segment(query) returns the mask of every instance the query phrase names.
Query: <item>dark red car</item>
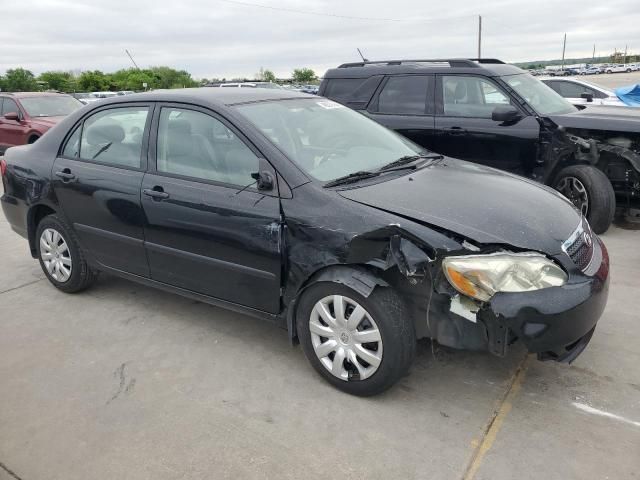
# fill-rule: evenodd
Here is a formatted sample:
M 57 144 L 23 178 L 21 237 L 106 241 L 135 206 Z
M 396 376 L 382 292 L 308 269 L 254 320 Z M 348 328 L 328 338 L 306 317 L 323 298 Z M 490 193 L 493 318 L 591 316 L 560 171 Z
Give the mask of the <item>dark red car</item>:
M 6 93 L 0 91 L 0 156 L 8 148 L 14 146 L 33 143 L 47 131 L 64 117 L 83 106 L 81 102 L 69 95 L 56 93 L 34 92 Z

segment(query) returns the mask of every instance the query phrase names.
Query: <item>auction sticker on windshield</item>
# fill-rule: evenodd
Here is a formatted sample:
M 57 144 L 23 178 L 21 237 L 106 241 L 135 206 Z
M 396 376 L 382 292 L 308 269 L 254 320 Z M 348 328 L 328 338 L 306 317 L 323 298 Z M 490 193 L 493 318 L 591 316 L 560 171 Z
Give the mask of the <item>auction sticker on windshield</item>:
M 330 109 L 345 108 L 344 105 L 331 101 L 327 100 L 328 101 L 322 101 L 316 102 L 319 106 L 326 109 Z

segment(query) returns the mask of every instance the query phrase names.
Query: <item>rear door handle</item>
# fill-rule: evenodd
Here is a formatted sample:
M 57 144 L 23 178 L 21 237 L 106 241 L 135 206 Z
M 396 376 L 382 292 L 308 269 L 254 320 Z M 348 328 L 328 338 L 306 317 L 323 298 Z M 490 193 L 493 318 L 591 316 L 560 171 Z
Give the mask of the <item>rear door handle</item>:
M 155 200 L 160 200 L 169 198 L 169 194 L 165 192 L 161 186 L 156 186 L 151 189 L 143 189 L 143 193 L 148 196 L 152 197 Z
M 75 174 L 71 173 L 70 168 L 66 168 L 61 171 L 57 171 L 56 170 L 55 175 L 60 178 L 64 181 L 70 181 L 76 179 L 76 178 Z
M 463 135 L 468 133 L 469 132 L 465 129 L 461 127 L 455 126 L 451 127 L 449 127 L 443 129 L 446 134 L 453 135 Z

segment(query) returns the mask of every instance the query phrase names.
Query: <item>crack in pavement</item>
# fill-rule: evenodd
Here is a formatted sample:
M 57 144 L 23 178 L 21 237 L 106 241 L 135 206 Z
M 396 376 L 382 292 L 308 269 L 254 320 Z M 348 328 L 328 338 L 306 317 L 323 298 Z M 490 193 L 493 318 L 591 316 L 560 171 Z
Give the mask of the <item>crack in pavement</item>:
M 35 280 L 18 286 L 10 288 L 6 290 L 0 291 L 0 295 L 7 293 L 32 285 L 41 281 L 45 279 L 44 278 L 40 278 L 40 279 Z
M 17 474 L 7 467 L 4 463 L 0 462 L 0 469 L 4 470 L 6 473 L 12 477 L 17 480 L 22 480 L 22 478 L 17 475 Z
M 476 447 L 470 459 L 463 475 L 462 480 L 472 480 L 479 469 L 486 454 L 490 450 L 505 419 L 512 407 L 512 402 L 519 391 L 521 387 L 530 361 L 531 355 L 527 354 L 520 363 L 513 374 L 507 388 L 502 396 L 497 402 L 496 407 L 483 432 L 481 440 Z

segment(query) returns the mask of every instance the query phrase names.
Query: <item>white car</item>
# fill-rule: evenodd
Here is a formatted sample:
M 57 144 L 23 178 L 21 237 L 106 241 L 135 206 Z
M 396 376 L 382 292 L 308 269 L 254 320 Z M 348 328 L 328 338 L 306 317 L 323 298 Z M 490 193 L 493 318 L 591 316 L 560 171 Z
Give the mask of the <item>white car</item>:
M 592 67 L 586 67 L 582 68 L 578 71 L 580 75 L 588 75 L 599 74 L 603 73 L 603 72 L 602 68 L 594 66 L 590 66 Z
M 211 83 L 205 86 L 209 87 L 230 88 L 261 88 L 278 89 L 282 89 L 281 85 L 271 82 L 228 82 L 224 83 Z
M 604 69 L 605 73 L 615 73 L 626 72 L 628 73 L 633 71 L 633 65 L 629 64 L 613 64 L 606 66 Z
M 613 91 L 577 78 L 559 78 L 540 78 L 540 80 L 574 105 L 597 105 L 620 106 L 626 106 L 616 95 Z

